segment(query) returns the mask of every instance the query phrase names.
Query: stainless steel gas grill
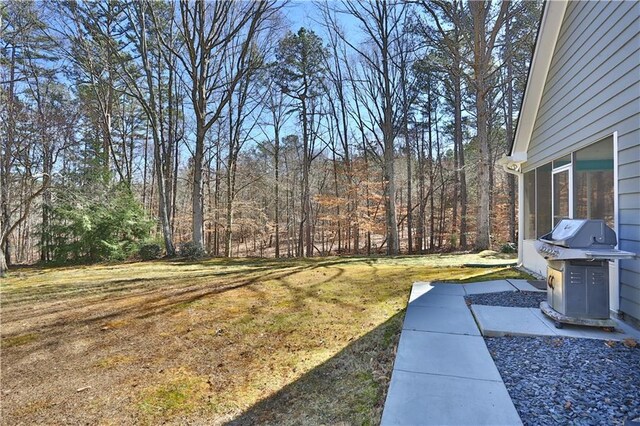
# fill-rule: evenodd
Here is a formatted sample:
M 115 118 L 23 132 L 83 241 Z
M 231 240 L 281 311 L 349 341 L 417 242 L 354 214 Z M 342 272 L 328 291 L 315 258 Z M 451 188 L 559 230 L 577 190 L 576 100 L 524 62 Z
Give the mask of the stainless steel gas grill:
M 539 238 L 536 244 L 536 249 L 547 261 L 547 302 L 542 302 L 540 307 L 543 312 L 555 321 L 556 327 L 560 328 L 565 323 L 606 327 L 612 327 L 616 324 L 609 319 L 609 260 L 635 258 L 635 253 L 614 249 L 617 243 L 615 232 L 601 220 L 562 219 L 551 232 Z

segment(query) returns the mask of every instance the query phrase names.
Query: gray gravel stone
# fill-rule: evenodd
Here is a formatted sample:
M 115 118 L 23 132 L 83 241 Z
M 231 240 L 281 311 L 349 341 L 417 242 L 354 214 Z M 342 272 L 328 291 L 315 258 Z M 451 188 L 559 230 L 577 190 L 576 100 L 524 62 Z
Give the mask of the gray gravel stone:
M 531 307 L 535 308 L 539 307 L 541 302 L 546 300 L 546 293 L 523 291 L 518 291 L 514 292 L 505 292 L 487 293 L 465 296 L 465 300 L 469 303 L 479 305 L 499 306 L 510 307 Z
M 604 424 L 621 425 L 640 417 L 640 347 L 629 348 L 620 343 L 614 343 L 610 346 L 601 340 L 551 337 L 502 337 L 498 338 L 484 338 L 525 426 L 556 424 L 581 425 Z

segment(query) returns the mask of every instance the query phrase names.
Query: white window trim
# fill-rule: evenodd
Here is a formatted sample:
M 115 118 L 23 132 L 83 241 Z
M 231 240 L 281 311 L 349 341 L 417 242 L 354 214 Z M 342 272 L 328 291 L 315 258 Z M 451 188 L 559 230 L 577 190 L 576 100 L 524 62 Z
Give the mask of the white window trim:
M 552 229 L 555 225 L 555 219 L 556 215 L 555 204 L 555 175 L 566 171 L 568 174 L 568 181 L 569 188 L 568 192 L 569 198 L 568 203 L 569 213 L 568 218 L 573 218 L 574 214 L 573 209 L 574 209 L 573 200 L 574 196 L 573 179 L 573 153 L 571 154 L 572 160 L 570 163 L 557 168 L 552 169 L 551 189 L 552 221 Z
M 614 131 L 612 135 L 613 141 L 613 168 L 614 202 L 614 212 L 613 217 L 615 234 L 616 232 L 617 242 L 616 248 L 619 248 L 619 238 L 620 234 L 619 223 L 619 210 L 618 167 L 619 163 L 618 146 L 618 132 Z M 620 292 L 619 269 L 619 260 L 610 261 L 609 268 L 610 283 L 609 287 L 610 295 L 610 310 L 616 313 L 618 313 L 620 305 Z
M 518 265 L 522 266 L 523 262 L 523 251 L 525 236 L 525 227 L 524 223 L 525 219 L 524 202 L 525 198 L 524 189 L 524 173 L 520 173 L 517 175 L 518 181 L 518 228 L 519 232 L 518 239 Z M 537 195 L 535 188 L 535 175 L 536 173 L 534 168 L 534 202 Z M 534 233 L 535 231 L 535 224 L 534 226 Z

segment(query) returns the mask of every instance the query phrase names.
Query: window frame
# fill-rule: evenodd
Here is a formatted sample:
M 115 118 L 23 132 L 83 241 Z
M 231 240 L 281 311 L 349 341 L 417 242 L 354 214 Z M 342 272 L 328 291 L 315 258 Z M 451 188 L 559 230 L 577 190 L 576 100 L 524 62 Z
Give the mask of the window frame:
M 574 153 L 572 151 L 571 156 L 571 162 L 557 168 L 552 168 L 551 191 L 551 203 L 552 209 L 551 213 L 552 217 L 552 227 L 555 227 L 556 212 L 555 199 L 555 175 L 567 172 L 568 174 L 568 218 L 571 219 L 574 217 L 574 199 L 573 176 Z

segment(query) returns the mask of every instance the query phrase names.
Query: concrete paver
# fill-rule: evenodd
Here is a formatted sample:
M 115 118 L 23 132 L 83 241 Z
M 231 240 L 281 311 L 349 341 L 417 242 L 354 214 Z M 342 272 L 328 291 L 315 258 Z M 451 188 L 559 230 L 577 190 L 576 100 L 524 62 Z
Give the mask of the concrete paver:
M 606 331 L 601 328 L 566 324 L 565 323 L 561 329 L 555 328 L 555 323 L 538 308 L 528 308 L 538 319 L 550 328 L 559 336 L 597 339 L 622 341 L 627 338 L 632 338 L 640 341 L 640 331 L 634 329 L 630 326 L 618 320 L 613 319 L 616 324 L 616 329 L 614 332 Z
M 453 376 L 486 380 L 500 381 L 501 377 L 487 349 L 482 336 L 476 336 L 404 330 L 400 340 L 394 367 L 399 370 Z
M 640 330 L 634 328 L 628 324 L 619 320 L 615 319 L 616 323 L 617 323 L 616 330 L 623 333 L 640 342 Z
M 443 294 L 424 293 L 418 297 L 412 297 L 409 302 L 409 306 L 432 306 L 439 307 L 466 308 L 466 303 L 463 297 L 459 296 Z
M 457 308 L 449 307 L 427 306 L 408 306 L 403 325 L 403 330 L 427 331 L 480 336 L 480 333 L 475 323 L 466 306 Z
M 535 287 L 526 280 L 522 279 L 508 279 L 507 281 L 512 285 L 518 289 L 520 291 L 544 292 L 546 292 L 546 290 L 541 290 Z
M 525 308 L 473 305 L 471 308 L 483 336 L 490 337 L 496 337 L 508 335 L 518 336 L 556 336 L 610 340 L 620 341 L 630 337 L 640 341 L 640 332 L 619 321 L 615 320 L 617 324 L 615 332 L 606 331 L 600 328 L 566 324 L 560 329 L 556 328 L 554 322 L 541 312 L 539 308 Z
M 544 323 L 530 311 L 530 308 L 515 308 L 495 306 L 475 305 L 471 305 L 471 309 L 476 319 L 482 335 L 488 337 L 499 337 L 507 335 L 518 336 L 529 336 L 533 335 L 544 336 L 554 336 L 556 334 L 553 329 Z
M 445 288 L 441 288 L 442 285 L 433 285 L 430 283 L 417 283 L 412 286 L 412 289 L 410 295 L 409 303 L 419 299 L 428 300 L 437 296 L 450 297 L 460 296 L 465 294 L 463 288 L 456 288 L 462 286 L 448 286 Z
M 518 425 L 522 423 L 502 381 L 490 381 L 430 374 L 424 374 L 394 370 L 381 422 L 382 425 Z
M 463 286 L 467 295 L 477 294 L 484 293 L 489 293 L 511 291 L 516 291 L 517 289 L 506 280 L 495 280 L 493 281 L 480 282 L 476 283 L 464 284 Z
M 424 282 L 418 282 L 413 284 L 412 293 L 417 296 L 425 293 L 434 294 L 450 295 L 457 296 L 465 296 L 465 291 L 463 285 L 457 284 L 452 284 Z

